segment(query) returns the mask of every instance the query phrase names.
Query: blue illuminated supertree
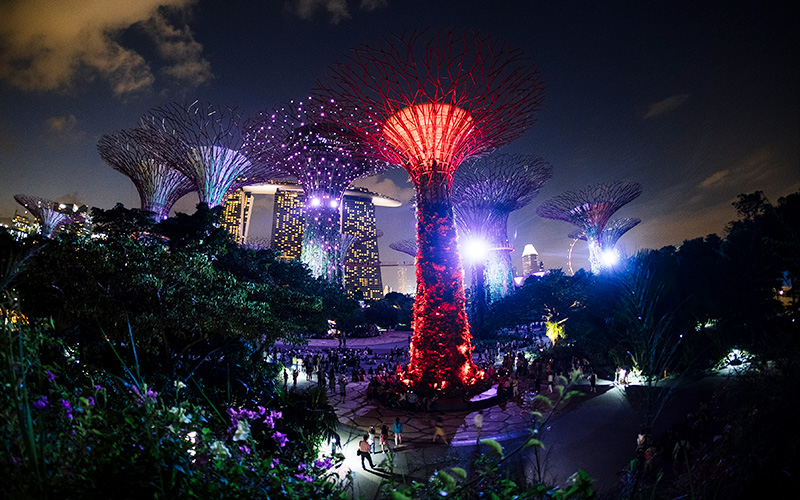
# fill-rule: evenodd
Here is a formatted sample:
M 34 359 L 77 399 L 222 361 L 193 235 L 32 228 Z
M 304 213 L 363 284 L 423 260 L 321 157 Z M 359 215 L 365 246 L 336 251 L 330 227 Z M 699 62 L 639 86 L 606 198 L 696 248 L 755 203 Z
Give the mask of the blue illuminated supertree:
M 153 212 L 157 222 L 167 218 L 173 205 L 183 196 L 194 190 L 194 186 L 187 176 L 163 162 L 156 160 L 142 148 L 140 142 L 148 135 L 146 131 L 120 131 L 112 134 L 103 135 L 97 145 L 100 156 L 114 169 L 129 177 L 134 184 L 139 194 L 142 210 Z
M 33 216 L 39 224 L 39 231 L 41 235 L 50 238 L 57 229 L 62 226 L 70 223 L 82 221 L 84 217 L 82 214 L 74 212 L 69 205 L 63 204 L 46 199 L 22 194 L 18 194 L 13 197 L 17 202 L 28 210 Z
M 509 214 L 526 206 L 538 195 L 540 189 L 552 176 L 552 166 L 537 156 L 520 154 L 516 155 L 493 155 L 479 159 L 461 168 L 454 178 L 453 193 L 454 212 L 463 251 L 476 253 L 471 260 L 479 260 L 484 274 L 482 278 L 486 288 L 486 298 L 490 303 L 498 300 L 510 293 L 514 287 L 511 253 L 507 232 Z
M 242 137 L 240 127 L 240 119 L 233 108 L 219 108 L 196 101 L 189 105 L 170 104 L 153 110 L 140 119 L 140 146 L 153 158 L 178 170 L 189 178 L 198 192 L 200 201 L 211 207 L 223 205 L 229 195 L 239 188 L 249 184 L 266 181 L 275 177 L 277 173 L 271 164 L 249 160 L 242 151 Z
M 344 277 L 343 259 L 348 246 L 342 236 L 342 199 L 344 193 L 354 180 L 372 175 L 386 166 L 386 162 L 365 155 L 363 147 L 356 136 L 327 120 L 324 111 L 314 110 L 312 100 L 289 103 L 272 110 L 263 111 L 248 121 L 243 130 L 245 152 L 254 162 L 270 164 L 281 173 L 294 176 L 304 191 L 304 226 L 301 259 L 311 270 L 313 275 L 341 285 Z
M 619 209 L 639 196 L 642 191 L 642 186 L 638 183 L 626 181 L 620 181 L 611 183 L 601 183 L 590 186 L 583 190 L 566 192 L 547 201 L 537 208 L 537 214 L 545 218 L 560 220 L 574 224 L 584 234 L 589 246 L 589 259 L 592 272 L 599 272 L 603 269 L 604 231 L 612 215 Z

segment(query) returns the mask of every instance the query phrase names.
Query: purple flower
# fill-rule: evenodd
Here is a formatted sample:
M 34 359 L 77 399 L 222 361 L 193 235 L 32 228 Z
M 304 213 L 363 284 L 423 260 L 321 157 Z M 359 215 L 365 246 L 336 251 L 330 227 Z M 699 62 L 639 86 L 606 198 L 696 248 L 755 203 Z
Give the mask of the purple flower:
M 61 401 L 61 405 L 65 410 L 70 411 L 71 409 L 71 405 L 68 400 L 62 399 Z
M 38 409 L 43 409 L 48 405 L 48 401 L 47 396 L 43 396 L 38 400 L 34 402 L 33 401 L 33 406 Z
M 275 431 L 272 436 L 272 437 L 280 447 L 281 448 L 285 447 L 285 446 L 288 442 L 288 440 L 287 435 L 282 433 L 278 431 Z
M 259 415 L 264 415 L 266 412 L 266 408 L 262 406 L 258 406 L 257 408 L 258 408 Z
M 93 397 L 90 396 L 86 399 L 88 400 L 88 404 L 91 406 L 95 405 L 95 401 Z
M 56 376 L 49 370 L 46 371 L 48 380 L 52 381 L 55 380 Z
M 270 411 L 270 416 L 274 419 L 278 419 L 282 418 L 282 412 L 280 411 Z
M 100 385 L 95 385 L 95 390 L 98 391 L 102 390 L 102 386 Z
M 306 482 L 310 482 L 313 481 L 313 478 L 305 474 L 295 474 L 297 475 L 293 476 L 299 480 L 302 480 Z
M 305 463 L 299 463 L 298 466 L 298 470 L 302 471 L 306 470 L 307 467 Z
M 272 460 L 271 467 L 272 468 L 273 468 L 277 467 L 280 463 L 279 459 L 275 458 Z
M 271 416 L 267 415 L 264 420 L 263 423 L 270 429 L 274 429 L 274 422 Z
M 251 453 L 251 449 L 247 446 L 245 445 L 241 445 L 239 449 L 244 453 L 249 455 Z
M 324 469 L 330 469 L 333 465 L 333 461 L 328 457 L 327 457 L 323 459 L 318 459 L 314 461 L 314 467 Z

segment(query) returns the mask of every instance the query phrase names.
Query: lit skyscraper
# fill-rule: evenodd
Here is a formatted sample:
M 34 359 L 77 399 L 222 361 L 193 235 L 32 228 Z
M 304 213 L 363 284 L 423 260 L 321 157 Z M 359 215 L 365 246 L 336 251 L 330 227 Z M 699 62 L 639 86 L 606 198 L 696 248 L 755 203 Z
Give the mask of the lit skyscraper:
M 538 253 L 532 244 L 525 245 L 521 258 L 522 260 L 522 275 L 524 279 L 533 274 L 540 272 L 540 264 L 538 260 Z
M 273 214 L 272 235 L 271 247 L 276 250 L 281 250 L 286 258 L 299 259 L 301 254 L 303 231 L 303 213 L 304 197 L 302 192 L 292 190 L 278 189 L 275 193 L 275 201 Z
M 246 240 L 246 234 L 243 222 L 249 219 L 249 213 L 252 208 L 253 195 L 240 188 L 230 195 L 228 197 L 225 202 L 221 222 L 222 227 L 226 229 L 236 243 L 243 244 Z
M 346 265 L 344 279 L 346 292 L 355 298 L 367 300 L 378 300 L 382 298 L 383 294 L 378 247 L 374 205 L 368 190 L 361 188 L 354 188 L 351 192 L 365 193 L 367 197 L 344 196 L 344 212 L 342 234 L 352 234 L 355 238 L 346 254 L 345 261 Z

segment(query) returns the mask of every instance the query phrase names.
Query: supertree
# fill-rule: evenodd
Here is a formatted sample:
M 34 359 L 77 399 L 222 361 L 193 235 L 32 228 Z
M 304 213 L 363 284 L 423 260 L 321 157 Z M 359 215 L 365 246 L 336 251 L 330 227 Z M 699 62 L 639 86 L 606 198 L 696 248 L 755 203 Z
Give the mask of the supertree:
M 641 219 L 637 218 L 622 218 L 609 221 L 603 231 L 601 237 L 602 245 L 604 249 L 613 249 L 616 245 L 619 239 L 632 228 L 641 223 Z M 587 240 L 586 235 L 584 230 L 579 229 L 570 233 L 568 236 L 571 239 Z
M 142 210 L 153 212 L 157 222 L 167 218 L 172 207 L 181 197 L 194 190 L 194 185 L 184 174 L 163 162 L 155 160 L 141 147 L 140 142 L 147 134 L 143 132 L 129 131 L 125 130 L 110 134 L 103 135 L 97 145 L 100 156 L 105 161 L 114 169 L 129 177 L 134 184 L 139 194 Z
M 414 304 L 410 361 L 403 380 L 416 390 L 426 392 L 472 387 L 482 375 L 471 359 L 471 337 L 465 309 L 463 278 L 451 201 L 453 175 L 463 160 L 491 151 L 518 138 L 533 121 L 543 96 L 543 85 L 539 74 L 518 51 L 491 37 L 479 34 L 456 35 L 448 30 L 435 33 L 415 33 L 360 46 L 352 51 L 346 59 L 331 66 L 325 79 L 319 82 L 316 94 L 320 101 L 343 108 L 336 115 L 347 127 L 363 138 L 377 155 L 407 171 L 416 190 L 418 252 L 416 262 L 417 290 Z
M 342 239 L 342 199 L 344 193 L 354 180 L 372 175 L 386 166 L 386 162 L 364 155 L 359 137 L 326 119 L 323 112 L 313 113 L 314 102 L 310 100 L 291 102 L 272 110 L 263 111 L 247 121 L 243 129 L 243 147 L 246 155 L 256 163 L 272 165 L 283 174 L 294 176 L 304 191 L 304 227 L 300 259 L 311 269 L 313 275 L 341 285 L 344 278 L 343 257 L 347 250 Z
M 249 160 L 242 152 L 242 137 L 240 127 L 240 119 L 233 108 L 220 108 L 196 101 L 189 105 L 181 105 L 174 103 L 152 110 L 141 118 L 137 133 L 141 147 L 155 160 L 173 167 L 188 177 L 199 194 L 200 201 L 211 207 L 223 205 L 227 197 L 237 189 L 246 185 L 272 179 L 277 173 L 270 164 Z
M 492 303 L 507 295 L 514 287 L 511 254 L 507 233 L 507 226 L 510 213 L 526 206 L 538 195 L 540 189 L 552 176 L 552 166 L 537 156 L 520 154 L 516 155 L 493 155 L 476 160 L 460 169 L 454 178 L 453 195 L 454 213 L 462 245 L 471 245 L 482 247 L 482 255 L 476 256 L 482 263 L 487 300 Z
M 618 240 L 628 231 L 640 223 L 642 219 L 634 218 L 622 218 L 609 221 L 603 230 L 600 238 L 601 246 L 606 264 L 611 264 L 619 259 L 619 253 L 616 247 Z M 577 229 L 569 233 L 568 237 L 574 240 L 573 245 L 578 240 L 587 241 L 586 233 L 584 229 Z M 571 258 L 572 250 L 571 245 L 569 255 L 569 265 L 571 271 L 572 269 Z
M 612 215 L 619 209 L 639 196 L 642 191 L 642 186 L 638 183 L 626 181 L 600 183 L 590 186 L 583 190 L 566 192 L 547 201 L 537 208 L 537 214 L 541 217 L 569 222 L 577 226 L 584 234 L 589 246 L 589 259 L 592 272 L 600 272 L 603 268 L 602 254 L 604 247 L 604 231 Z
M 413 239 L 403 239 L 389 244 L 389 247 L 395 250 L 413 257 L 416 258 L 418 254 L 418 248 L 417 241 Z
M 17 202 L 28 210 L 34 217 L 40 226 L 40 233 L 49 239 L 55 231 L 60 227 L 64 225 L 83 220 L 83 215 L 68 210 L 67 205 L 46 199 L 22 194 L 18 194 L 13 197 Z

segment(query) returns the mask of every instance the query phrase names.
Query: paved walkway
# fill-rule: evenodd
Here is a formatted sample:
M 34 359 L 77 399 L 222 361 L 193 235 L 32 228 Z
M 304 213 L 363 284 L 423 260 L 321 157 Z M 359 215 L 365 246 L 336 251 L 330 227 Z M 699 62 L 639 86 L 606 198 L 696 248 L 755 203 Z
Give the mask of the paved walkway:
M 462 411 L 421 413 L 385 408 L 365 397 L 367 381 L 347 384 L 345 397 L 340 397 L 339 390 L 329 392 L 329 398 L 338 416 L 345 460 L 338 472 L 341 477 L 351 471 L 354 475 L 352 496 L 356 498 L 376 498 L 382 480 L 390 481 L 396 476 L 424 481 L 437 470 L 458 466 L 466 467 L 483 452 L 476 444 L 477 434 L 473 419 L 476 411 Z M 639 418 L 625 396 L 624 389 L 614 386 L 611 381 L 598 379 L 598 393 L 588 393 L 588 381 L 580 381 L 576 388 L 585 394 L 577 401 L 559 409 L 550 417 L 542 437 L 548 452 L 546 479 L 552 483 L 561 483 L 579 468 L 585 470 L 594 480 L 598 491 L 609 491 L 619 483 L 617 474 L 634 455 Z M 529 380 L 525 379 L 520 382 L 520 397 L 483 410 L 484 422 L 481 437 L 494 439 L 502 443 L 506 450 L 512 449 L 529 437 L 534 406 L 533 393 Z M 373 425 L 378 433 L 382 423 L 391 427 L 398 416 L 404 427 L 403 444 L 395 448 L 392 432 L 389 440 L 390 450 L 383 454 L 378 443 L 372 459 L 377 468 L 364 471 L 357 453 L 358 443 Z M 379 337 L 347 340 L 347 348 L 369 347 L 376 353 L 384 353 L 395 347 L 408 347 L 409 332 L 386 332 Z M 448 444 L 433 443 L 434 425 L 441 415 Z M 314 350 L 338 347 L 337 340 L 311 339 L 308 348 Z M 530 456 L 521 455 L 517 459 L 531 478 L 533 472 Z M 316 383 L 307 381 L 305 374 L 301 374 L 297 383 L 300 389 Z

